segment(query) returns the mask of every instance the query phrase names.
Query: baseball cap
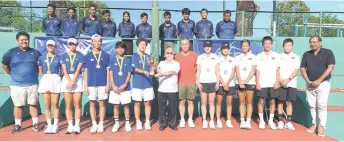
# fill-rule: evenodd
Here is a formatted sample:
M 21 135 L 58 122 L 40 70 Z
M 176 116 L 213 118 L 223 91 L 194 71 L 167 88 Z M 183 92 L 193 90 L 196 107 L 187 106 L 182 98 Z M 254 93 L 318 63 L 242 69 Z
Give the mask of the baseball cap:
M 204 41 L 203 47 L 212 47 L 212 43 L 211 40 L 208 40 Z
M 95 34 L 93 35 L 92 35 L 91 39 L 94 40 L 95 38 L 99 38 L 102 39 L 102 38 L 99 34 Z
M 72 43 L 76 45 L 78 44 L 77 40 L 74 38 L 69 38 L 67 41 L 68 45 L 70 43 Z
M 221 49 L 229 49 L 230 47 L 228 43 L 227 42 L 224 42 L 223 44 L 222 42 Z
M 56 45 L 54 40 L 48 40 L 46 43 L 46 45 L 51 45 L 55 46 Z

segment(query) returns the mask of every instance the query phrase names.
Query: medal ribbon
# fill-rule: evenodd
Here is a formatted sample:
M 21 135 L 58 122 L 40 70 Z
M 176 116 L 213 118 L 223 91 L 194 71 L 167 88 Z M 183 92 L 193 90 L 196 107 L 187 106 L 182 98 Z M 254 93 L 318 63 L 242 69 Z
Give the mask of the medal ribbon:
M 117 62 L 119 66 L 119 72 L 122 72 L 123 64 L 124 58 L 120 61 L 122 62 L 120 62 L 118 57 L 116 57 Z
M 144 54 L 143 58 L 142 58 L 141 54 L 140 57 L 142 64 L 142 69 L 145 70 L 144 66 L 145 68 L 145 61 L 146 59 Z
M 93 55 L 97 62 L 97 65 L 95 66 L 100 66 L 100 59 L 102 52 L 101 50 L 98 57 L 99 58 L 97 58 L 95 53 L 92 51 Z
M 56 55 L 52 55 L 51 60 L 49 60 L 49 56 L 47 53 L 46 58 L 47 72 L 51 72 L 50 69 L 51 64 L 55 56 Z
M 69 57 L 70 65 L 70 69 L 75 68 L 73 66 L 75 61 L 76 55 L 75 53 L 75 56 L 74 53 L 70 52 L 68 53 Z M 74 55 L 74 57 L 72 59 L 73 54 Z

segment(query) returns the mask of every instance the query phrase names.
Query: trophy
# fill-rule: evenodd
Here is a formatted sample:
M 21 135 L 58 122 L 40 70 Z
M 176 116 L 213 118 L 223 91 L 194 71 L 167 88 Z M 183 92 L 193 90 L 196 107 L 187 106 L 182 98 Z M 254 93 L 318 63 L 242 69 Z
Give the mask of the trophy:
M 150 67 L 149 75 L 152 76 L 156 75 L 155 74 L 155 66 L 156 62 L 154 57 L 151 57 L 149 61 Z

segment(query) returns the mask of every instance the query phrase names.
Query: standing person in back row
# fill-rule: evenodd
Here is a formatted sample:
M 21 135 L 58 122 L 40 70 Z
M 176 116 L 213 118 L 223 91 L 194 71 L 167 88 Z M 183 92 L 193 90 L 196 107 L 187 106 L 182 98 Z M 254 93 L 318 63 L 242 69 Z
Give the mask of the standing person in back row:
M 188 126 L 192 128 L 196 126 L 195 125 L 193 121 L 194 107 L 194 101 L 196 94 L 196 80 L 195 76 L 196 70 L 197 53 L 190 51 L 190 43 L 189 39 L 185 38 L 180 41 L 180 46 L 182 50 L 182 51 L 175 56 L 175 60 L 180 63 L 180 71 L 178 75 L 178 79 L 179 103 L 179 112 L 181 119 L 179 125 L 180 128 L 184 128 L 186 124 L 185 123 L 185 104 L 187 100 L 188 108 Z
M 137 38 L 152 38 L 152 27 L 148 22 L 148 14 L 144 12 L 145 13 L 143 13 L 140 15 L 141 19 L 141 24 L 137 25 L 136 30 L 136 34 Z
M 180 39 L 188 38 L 189 39 L 193 39 L 194 33 L 193 33 L 195 26 L 195 22 L 189 18 L 191 12 L 190 9 L 186 8 L 183 8 L 182 11 L 183 19 L 180 21 L 179 21 L 177 26 L 178 30 L 177 32 Z M 190 44 L 190 48 L 191 52 L 193 50 L 192 48 L 193 46 L 192 41 L 189 40 Z
M 207 19 L 208 11 L 207 9 L 203 8 L 200 13 L 201 14 L 201 18 L 202 18 L 198 23 L 197 21 L 194 31 L 194 33 L 198 39 L 210 39 L 213 35 L 213 23 Z
M 61 28 L 62 20 L 55 14 L 56 6 L 53 4 L 48 4 L 47 7 L 47 11 L 48 17 L 44 18 L 42 22 L 43 31 L 45 32 L 46 36 L 61 36 Z
M 335 63 L 335 58 L 333 52 L 329 49 L 322 47 L 322 39 L 318 36 L 312 36 L 309 41 L 311 50 L 304 53 L 302 58 L 301 65 L 301 71 L 302 75 L 306 82 L 307 88 L 306 86 L 307 101 L 308 101 L 312 118 L 312 126 L 306 131 L 312 133 L 317 131 L 319 136 L 325 136 L 325 132 L 327 117 L 327 103 L 330 91 L 330 85 L 331 73 L 334 69 Z
M 235 38 L 236 30 L 236 23 L 230 19 L 231 17 L 231 12 L 228 10 L 227 10 L 223 12 L 223 20 L 217 23 L 216 28 L 216 34 L 219 39 L 233 39 Z
M 121 23 L 119 24 L 118 31 L 118 35 L 122 38 L 135 38 L 135 25 L 131 22 L 130 17 L 130 13 L 128 11 L 124 11 L 126 12 L 123 12 L 123 19 Z M 131 39 L 122 39 L 122 43 L 123 41 L 126 45 L 126 50 L 125 50 L 127 55 L 132 55 L 133 53 L 133 40 Z
M 262 40 L 263 48 L 264 46 L 264 51 L 258 54 L 257 57 L 258 63 L 256 75 L 256 84 L 257 94 L 259 98 L 258 103 L 258 113 L 260 121 L 259 126 L 260 130 L 265 128 L 265 123 L 263 115 L 264 115 L 264 107 L 265 99 L 269 98 L 268 102 L 270 103 L 268 125 L 271 129 L 276 130 L 277 128 L 273 120 L 274 119 L 275 107 L 275 99 L 278 98 L 278 88 L 280 87 L 279 78 L 280 78 L 279 71 L 279 58 L 280 60 L 279 54 L 271 50 L 272 45 L 273 41 L 271 37 L 269 36 L 265 36 Z
M 96 34 L 100 35 L 101 33 L 101 23 L 100 19 L 96 16 L 96 5 L 92 4 L 91 4 L 88 11 L 89 13 L 89 15 L 85 17 L 84 18 L 81 23 L 81 29 L 83 32 L 83 34 L 90 37 Z
M 297 97 L 297 77 L 296 77 L 299 71 L 300 63 L 300 57 L 296 54 L 292 52 L 293 44 L 293 40 L 289 38 L 288 38 L 283 41 L 283 45 L 284 51 L 280 56 L 280 83 L 281 87 L 279 89 L 279 94 L 278 101 L 279 99 L 278 108 L 278 129 L 283 129 L 284 127 L 290 130 L 296 130 L 291 122 L 292 113 L 293 107 L 291 102 L 296 101 Z M 285 126 L 283 120 L 282 122 L 283 111 L 283 107 L 285 101 L 286 103 L 286 107 L 287 121 Z
M 68 17 L 67 18 L 63 20 L 61 28 L 62 36 L 65 37 L 79 37 L 80 33 L 80 22 L 76 19 L 75 15 L 76 11 L 74 7 L 69 7 L 67 10 Z
M 159 30 L 161 42 L 161 55 L 164 55 L 165 51 L 164 53 L 165 48 L 170 47 L 174 48 L 174 40 L 167 40 L 170 39 L 176 39 L 177 37 L 177 30 L 176 25 L 171 22 L 171 13 L 167 11 L 164 14 L 164 23 L 160 25 Z
M 18 46 L 9 50 L 3 55 L 2 60 L 2 67 L 5 72 L 11 76 L 11 81 L 10 86 L 11 96 L 14 106 L 14 114 L 15 124 L 13 128 L 10 132 L 13 133 L 17 133 L 23 130 L 21 125 L 24 108 L 24 106 L 28 104 L 30 105 L 29 109 L 31 117 L 32 117 L 33 125 L 32 129 L 35 131 L 41 131 L 42 129 L 39 125 L 38 114 L 38 110 L 37 105 L 39 100 L 38 96 L 38 67 L 37 63 L 39 58 L 41 55 L 38 51 L 34 49 L 29 47 L 29 43 L 30 35 L 25 32 L 20 32 L 16 34 L 16 39 Z
M 100 36 L 107 37 L 115 37 L 116 35 L 117 29 L 116 24 L 115 22 L 111 20 L 110 11 L 108 10 L 104 10 L 102 14 L 103 14 L 104 20 L 102 21 L 101 28 L 102 33 L 101 33 L 102 35 Z

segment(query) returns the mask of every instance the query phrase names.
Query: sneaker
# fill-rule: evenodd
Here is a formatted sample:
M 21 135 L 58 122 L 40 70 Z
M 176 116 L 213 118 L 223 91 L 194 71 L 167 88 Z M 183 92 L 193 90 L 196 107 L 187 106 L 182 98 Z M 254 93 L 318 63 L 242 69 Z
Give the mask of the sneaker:
M 229 128 L 233 128 L 233 126 L 230 120 L 227 120 L 226 123 L 226 127 Z
M 21 130 L 22 132 L 22 127 L 19 125 L 14 125 L 13 129 L 9 132 L 13 134 L 20 132 Z
M 50 125 L 49 124 L 44 132 L 44 134 L 50 134 L 51 132 L 52 126 Z
M 113 127 L 112 130 L 112 132 L 117 132 L 119 129 L 119 124 L 120 123 L 116 122 Z
M 260 121 L 259 124 L 259 129 L 265 129 L 265 122 L 264 121 Z
M 188 125 L 190 128 L 194 128 L 195 126 L 195 125 L 192 119 L 189 119 L 188 121 Z
M 80 134 L 80 126 L 75 125 L 73 130 L 74 134 Z
M 132 129 L 130 123 L 126 122 L 125 125 L 125 130 L 126 132 L 130 132 Z
M 101 133 L 104 132 L 104 126 L 102 125 L 98 125 L 97 129 L 97 133 Z
M 318 136 L 323 137 L 327 136 L 325 134 L 325 127 L 321 126 L 318 126 L 318 134 L 317 132 Z
M 292 123 L 290 122 L 289 122 L 285 124 L 285 129 L 286 127 L 289 131 L 290 130 L 294 131 L 295 129 Z
M 215 129 L 215 122 L 214 121 L 210 121 L 209 124 L 210 129 Z
M 217 120 L 217 128 L 222 128 L 223 126 L 221 120 Z
M 306 131 L 310 133 L 314 133 L 317 129 L 317 126 L 313 124 L 311 127 L 306 130 Z
M 246 129 L 250 130 L 251 128 L 251 122 L 250 121 L 246 121 Z
M 276 130 L 277 128 L 275 123 L 273 122 L 269 122 L 268 124 L 268 128 L 269 126 L 272 130 Z
M 203 123 L 202 128 L 204 128 L 204 129 L 208 128 L 208 122 L 205 120 L 203 120 Z
M 147 130 L 151 130 L 151 126 L 150 122 L 145 122 L 145 129 Z
M 184 128 L 186 124 L 185 125 L 185 120 L 183 119 L 181 119 L 179 125 L 180 128 Z
M 90 133 L 93 134 L 97 132 L 97 125 L 93 125 L 90 129 Z
M 142 122 L 140 121 L 136 121 L 136 129 L 138 130 L 142 130 L 143 129 L 142 126 Z
M 64 133 L 67 134 L 72 134 L 74 131 L 74 127 L 71 125 L 70 124 L 67 128 L 66 132 Z
M 40 131 L 42 131 L 42 128 L 38 125 L 40 124 L 36 123 L 34 124 L 32 129 L 37 132 Z
M 50 134 L 54 134 L 58 133 L 59 129 L 58 126 L 53 125 L 50 132 L 52 133 Z
M 279 121 L 278 123 L 278 127 L 277 125 L 278 129 L 283 129 L 284 127 L 284 122 L 283 121 Z
M 245 121 L 241 121 L 240 124 L 240 129 L 246 129 L 246 122 Z

